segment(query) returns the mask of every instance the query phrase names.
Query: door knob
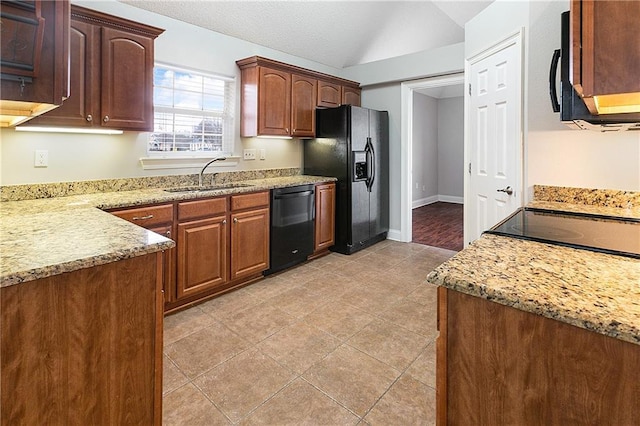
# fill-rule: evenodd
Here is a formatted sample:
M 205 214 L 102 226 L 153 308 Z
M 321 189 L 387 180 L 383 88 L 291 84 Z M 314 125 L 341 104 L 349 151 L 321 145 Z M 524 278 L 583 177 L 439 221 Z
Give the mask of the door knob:
M 498 189 L 497 192 L 503 192 L 507 194 L 508 195 L 512 195 L 513 193 L 512 187 L 508 186 L 506 188 L 502 189 Z

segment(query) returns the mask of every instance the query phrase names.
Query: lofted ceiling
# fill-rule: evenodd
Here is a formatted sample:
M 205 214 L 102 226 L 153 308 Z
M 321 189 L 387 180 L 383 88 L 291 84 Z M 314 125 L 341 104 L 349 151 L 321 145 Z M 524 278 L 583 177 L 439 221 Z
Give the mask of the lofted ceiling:
M 127 4 L 296 56 L 337 68 L 341 68 L 440 47 L 464 41 L 464 24 L 489 5 L 493 0 L 360 1 L 356 0 L 330 1 L 281 1 L 141 0 L 118 0 Z

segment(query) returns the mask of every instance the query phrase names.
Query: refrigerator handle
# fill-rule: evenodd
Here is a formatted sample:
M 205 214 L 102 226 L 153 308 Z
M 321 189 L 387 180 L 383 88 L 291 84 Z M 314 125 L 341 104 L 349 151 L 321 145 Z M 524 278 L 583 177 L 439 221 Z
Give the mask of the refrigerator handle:
M 375 179 L 375 151 L 370 137 L 368 137 L 365 149 L 367 153 L 367 161 L 368 171 L 367 188 L 370 193 Z

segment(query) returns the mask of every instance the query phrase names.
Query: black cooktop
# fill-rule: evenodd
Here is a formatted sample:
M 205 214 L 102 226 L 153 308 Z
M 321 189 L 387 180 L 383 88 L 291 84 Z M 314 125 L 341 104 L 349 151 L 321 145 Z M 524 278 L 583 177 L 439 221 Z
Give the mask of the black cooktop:
M 521 208 L 485 233 L 494 234 L 523 239 L 618 255 L 640 259 L 640 219 L 628 218 L 618 218 L 588 214 L 563 212 L 533 208 Z

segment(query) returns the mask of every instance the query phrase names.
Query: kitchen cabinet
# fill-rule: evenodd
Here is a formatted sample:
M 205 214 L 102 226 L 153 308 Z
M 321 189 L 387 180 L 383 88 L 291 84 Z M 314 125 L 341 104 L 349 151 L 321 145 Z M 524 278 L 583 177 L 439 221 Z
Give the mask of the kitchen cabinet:
M 34 120 L 29 124 L 77 127 L 110 128 L 124 130 L 153 131 L 153 86 L 154 40 L 163 30 L 73 5 L 71 9 L 71 79 L 70 95 L 61 107 Z
M 162 257 L 160 253 L 153 253 L 1 288 L 0 391 L 1 398 L 0 425 L 52 425 L 57 424 L 98 425 L 128 424 L 162 425 L 162 338 L 163 320 L 162 297 Z
M 359 87 L 358 83 L 269 59 L 256 56 L 240 60 L 236 62 L 241 71 L 241 137 L 268 136 L 297 137 L 315 137 L 315 106 L 338 106 L 342 101 L 344 92 L 350 102 L 359 101 Z M 345 93 L 343 88 L 349 88 Z
M 125 209 L 111 210 L 110 213 L 123 219 L 157 233 L 171 239 L 174 239 L 174 208 L 173 204 L 163 204 L 150 206 Z M 176 256 L 175 249 L 173 248 L 164 252 L 163 271 L 163 290 L 165 303 L 172 301 L 175 297 L 175 268 Z
M 315 200 L 315 227 L 314 252 L 311 259 L 327 253 L 329 248 L 335 243 L 335 211 L 336 189 L 335 183 L 328 183 L 316 185 Z
M 344 105 L 361 106 L 361 89 L 347 86 L 342 86 L 342 104 Z
M 13 126 L 52 109 L 61 104 L 69 93 L 68 76 L 70 3 L 66 0 L 52 1 L 2 1 L 2 37 L 0 37 L 0 70 L 2 74 L 0 81 L 0 127 Z
M 640 67 L 640 39 L 636 32 L 628 30 L 636 27 L 640 13 L 640 1 L 612 1 L 572 0 L 570 18 L 571 23 L 570 44 L 572 62 L 572 83 L 592 114 L 625 113 L 640 112 L 640 79 L 637 71 Z
M 640 346 L 528 312 L 441 287 L 438 292 L 437 380 L 437 424 L 507 424 L 530 425 L 553 424 L 635 424 L 640 414 L 638 399 L 640 392 Z
M 177 246 L 177 300 L 217 288 L 227 283 L 228 279 L 228 239 L 227 214 L 227 197 L 217 198 L 178 203 Z
M 259 192 L 259 193 L 231 195 L 231 257 L 230 270 L 232 280 L 259 274 L 269 268 L 269 231 L 270 227 L 269 204 L 270 200 L 269 192 Z

